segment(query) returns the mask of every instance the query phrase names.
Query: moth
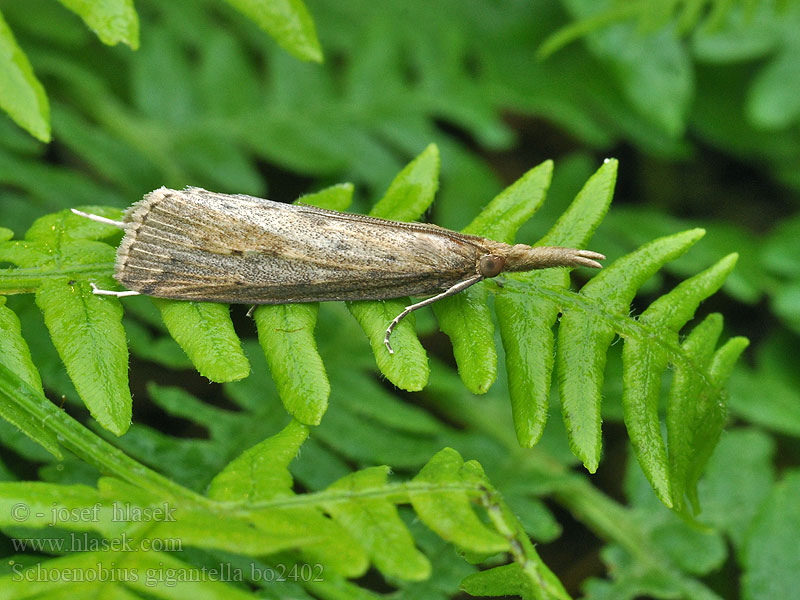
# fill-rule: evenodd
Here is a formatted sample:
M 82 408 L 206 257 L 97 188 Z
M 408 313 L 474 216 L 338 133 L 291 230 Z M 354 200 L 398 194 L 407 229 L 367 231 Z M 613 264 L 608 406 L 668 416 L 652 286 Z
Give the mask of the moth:
M 301 204 L 285 204 L 251 196 L 216 193 L 194 187 L 174 191 L 163 187 L 148 194 L 128 209 L 120 222 L 72 209 L 75 214 L 122 228 L 125 233 L 117 251 L 114 278 L 129 291 L 102 290 L 93 285 L 94 293 L 119 297 L 141 294 L 172 299 L 251 304 L 278 304 L 323 301 L 376 300 L 409 296 L 428 297 L 407 307 L 387 325 L 384 342 L 391 354 L 390 335 L 399 322 L 412 311 L 463 291 L 478 282 L 508 272 L 557 267 L 601 267 L 602 254 L 579 249 L 503 243 L 450 230 L 431 224 L 402 222 L 323 209 Z

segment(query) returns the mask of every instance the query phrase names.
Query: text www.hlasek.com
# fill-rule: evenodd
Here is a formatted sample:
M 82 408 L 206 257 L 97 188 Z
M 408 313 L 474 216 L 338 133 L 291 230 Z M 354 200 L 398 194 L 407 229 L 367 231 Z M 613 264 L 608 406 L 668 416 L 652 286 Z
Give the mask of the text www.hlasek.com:
M 24 552 L 29 551 L 49 553 L 106 551 L 121 552 L 153 551 L 157 552 L 168 551 L 182 551 L 182 540 L 175 538 L 151 539 L 133 539 L 124 532 L 118 537 L 110 539 L 96 537 L 87 533 L 77 533 L 71 532 L 67 535 L 62 537 L 25 538 L 12 538 L 12 545 L 15 552 Z

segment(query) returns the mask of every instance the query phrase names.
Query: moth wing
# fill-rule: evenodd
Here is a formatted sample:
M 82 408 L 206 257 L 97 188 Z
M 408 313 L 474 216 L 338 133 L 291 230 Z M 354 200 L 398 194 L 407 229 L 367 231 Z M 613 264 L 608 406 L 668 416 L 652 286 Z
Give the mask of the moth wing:
M 126 234 L 117 253 L 116 279 L 130 289 L 161 297 L 247 303 L 279 303 L 324 300 L 373 299 L 436 293 L 473 274 L 478 249 L 470 242 L 443 236 L 441 228 L 400 223 L 356 215 L 277 203 L 257 198 L 212 193 L 196 188 L 178 191 L 161 189 L 149 194 L 126 213 Z

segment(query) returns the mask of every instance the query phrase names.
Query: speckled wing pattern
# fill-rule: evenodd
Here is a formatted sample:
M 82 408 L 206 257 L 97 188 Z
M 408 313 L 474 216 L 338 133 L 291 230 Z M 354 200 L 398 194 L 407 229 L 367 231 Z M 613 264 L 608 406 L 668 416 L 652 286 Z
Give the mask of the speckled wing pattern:
M 117 253 L 115 278 L 129 289 L 157 297 L 237 303 L 266 304 L 336 300 L 380 299 L 413 295 L 421 296 L 439 293 L 464 280 L 476 276 L 478 259 L 488 251 L 481 238 L 461 234 L 432 225 L 399 222 L 305 206 L 284 204 L 249 196 L 218 194 L 194 187 L 179 191 L 162 188 L 150 193 L 130 208 L 124 217 L 125 235 Z

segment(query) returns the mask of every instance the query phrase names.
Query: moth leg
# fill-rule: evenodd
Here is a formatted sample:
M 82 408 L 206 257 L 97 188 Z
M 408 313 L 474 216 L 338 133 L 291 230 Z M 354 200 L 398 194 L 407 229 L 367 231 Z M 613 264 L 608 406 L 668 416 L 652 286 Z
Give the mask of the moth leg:
M 246 317 L 252 317 L 252 316 L 254 312 L 257 307 L 258 306 L 254 304 L 250 306 L 246 314 Z
M 89 219 L 98 222 L 114 226 L 125 230 L 125 223 L 107 218 L 101 216 L 83 212 L 73 208 L 71 211 L 75 214 Z
M 384 343 L 390 355 L 394 353 L 390 343 L 390 337 L 393 331 L 402 319 L 412 312 L 418 309 L 431 304 L 442 299 L 456 294 L 464 290 L 483 279 L 483 276 L 479 275 L 457 283 L 447 290 L 441 293 L 406 307 L 398 316 L 394 318 L 387 328 L 385 335 Z
M 118 298 L 122 297 L 140 295 L 140 292 L 130 290 L 126 291 L 120 291 L 104 290 L 100 289 L 92 282 L 89 283 L 92 288 L 93 294 L 98 295 L 105 295 L 114 296 Z

